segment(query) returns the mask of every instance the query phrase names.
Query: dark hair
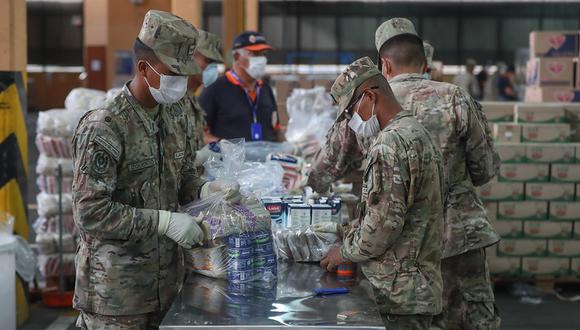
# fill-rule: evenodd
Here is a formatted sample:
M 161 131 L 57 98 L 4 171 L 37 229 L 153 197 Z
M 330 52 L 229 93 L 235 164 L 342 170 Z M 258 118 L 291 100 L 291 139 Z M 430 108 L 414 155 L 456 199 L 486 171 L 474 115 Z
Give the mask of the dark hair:
M 404 34 L 392 38 L 383 44 L 379 52 L 381 58 L 389 58 L 396 66 L 411 67 L 419 67 L 425 65 L 426 62 L 425 53 L 422 40 L 416 36 L 408 34 Z
M 133 46 L 133 54 L 134 52 L 135 63 L 136 63 L 140 60 L 144 60 L 149 62 L 149 63 L 153 65 L 158 60 L 157 57 L 154 52 L 149 46 L 145 45 L 142 41 L 137 38 L 136 38 L 134 43 Z

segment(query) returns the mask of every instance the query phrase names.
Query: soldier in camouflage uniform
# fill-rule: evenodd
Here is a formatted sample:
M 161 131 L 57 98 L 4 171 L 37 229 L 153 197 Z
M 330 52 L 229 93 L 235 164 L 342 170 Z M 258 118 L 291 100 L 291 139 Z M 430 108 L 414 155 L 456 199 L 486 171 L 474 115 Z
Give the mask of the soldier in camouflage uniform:
M 378 135 L 368 150 L 359 216 L 358 221 L 344 234 L 342 246 L 333 247 L 320 263 L 330 271 L 346 260 L 359 263 L 363 272 L 373 286 L 381 314 L 387 329 L 428 329 L 433 315 L 441 312 L 442 279 L 440 271 L 441 249 L 441 239 L 443 228 L 443 172 L 440 152 L 423 126 L 397 103 L 386 80 L 380 73 L 370 58 L 364 57 L 350 64 L 332 85 L 331 94 L 342 111 L 348 111 L 357 125 L 348 124 L 360 136 L 367 137 L 372 133 Z
M 420 55 L 424 52 L 422 42 L 410 21 L 403 18 L 394 18 L 383 23 L 376 31 L 375 41 L 383 74 L 388 80 L 400 104 L 407 109 L 423 124 L 435 139 L 443 154 L 447 192 L 445 211 L 446 226 L 443 241 L 444 245 L 442 267 L 444 282 L 444 309 L 442 314 L 434 320 L 434 325 L 442 329 L 498 329 L 500 321 L 494 303 L 494 297 L 484 248 L 497 243 L 500 238 L 489 222 L 484 206 L 475 188 L 490 181 L 498 172 L 500 160 L 493 144 L 486 117 L 480 105 L 467 92 L 452 84 L 427 80 L 423 75 L 425 62 Z M 400 54 L 406 54 L 404 59 Z
M 192 119 L 195 135 L 192 144 L 197 153 L 195 161 L 199 171 L 201 166 L 208 159 L 212 152 L 208 147 L 204 141 L 204 130 L 206 125 L 205 118 L 205 113 L 198 101 L 195 93 L 203 84 L 206 88 L 218 78 L 218 72 L 217 63 L 223 63 L 223 58 L 221 54 L 221 43 L 219 38 L 214 34 L 204 31 L 199 31 L 198 46 L 193 57 L 203 72 L 201 74 L 190 76 L 188 83 L 188 90 L 185 101 L 191 112 Z
M 218 191 L 229 191 L 228 196 L 235 200 L 238 187 L 222 182 L 207 183 L 199 178 L 193 165 L 194 153 L 191 143 L 194 132 L 191 122 L 178 101 L 183 98 L 187 85 L 187 76 L 201 72 L 192 57 L 197 44 L 197 32 L 190 24 L 171 14 L 159 11 L 149 11 L 145 17 L 143 25 L 135 44 L 136 76 L 125 85 L 121 93 L 97 109 L 89 111 L 80 121 L 73 138 L 74 162 L 73 203 L 74 220 L 80 231 L 80 241 L 76 256 L 76 284 L 73 306 L 81 311 L 76 325 L 84 329 L 156 329 L 172 302 L 182 281 L 184 272 L 182 247 L 188 249 L 204 240 L 204 234 L 196 219 L 186 214 L 177 213 L 179 206 Z

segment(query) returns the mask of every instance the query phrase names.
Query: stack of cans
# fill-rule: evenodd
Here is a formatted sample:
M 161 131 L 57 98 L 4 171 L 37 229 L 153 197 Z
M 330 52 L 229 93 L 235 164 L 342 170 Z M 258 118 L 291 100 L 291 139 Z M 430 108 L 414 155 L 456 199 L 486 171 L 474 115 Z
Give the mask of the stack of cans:
M 229 236 L 227 240 L 228 266 L 228 281 L 235 283 L 240 283 L 256 281 L 271 281 L 276 278 L 277 272 L 276 256 L 274 252 L 272 236 L 271 231 L 257 231 L 238 234 Z

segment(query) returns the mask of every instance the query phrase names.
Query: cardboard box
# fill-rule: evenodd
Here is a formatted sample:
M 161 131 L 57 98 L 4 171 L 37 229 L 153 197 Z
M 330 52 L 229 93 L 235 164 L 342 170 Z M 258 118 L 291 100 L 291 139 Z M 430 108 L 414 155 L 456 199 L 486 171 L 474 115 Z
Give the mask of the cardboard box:
M 486 210 L 489 221 L 493 224 L 497 220 L 498 208 L 498 203 L 496 202 L 484 202 L 484 206 Z
M 515 102 L 481 102 L 482 107 L 488 121 L 491 122 L 514 122 L 514 110 Z
M 511 123 L 493 123 L 493 137 L 495 141 L 500 142 L 506 142 L 517 143 L 521 142 L 521 126 L 517 124 Z
M 532 58 L 527 62 L 526 83 L 529 86 L 534 85 L 543 86 L 552 85 L 572 87 L 574 80 L 574 62 L 573 58 L 559 57 L 540 58 L 536 57 L 537 58 Z
M 498 219 L 507 220 L 544 220 L 548 218 L 548 202 L 526 201 L 521 201 L 517 202 L 498 202 Z
M 525 188 L 526 192 L 525 200 L 560 201 L 573 201 L 575 196 L 575 189 L 574 184 L 568 183 L 527 183 Z
M 525 102 L 560 102 L 565 103 L 576 102 L 580 102 L 580 90 L 569 87 L 557 87 L 553 86 L 545 87 L 531 86 L 527 86 L 525 92 Z
M 502 163 L 519 163 L 525 161 L 526 150 L 526 146 L 518 143 L 496 143 L 495 147 L 500 157 Z
M 530 53 L 530 57 L 575 57 L 578 53 L 578 31 L 571 30 L 569 31 L 535 31 L 531 32 L 529 37 Z
M 576 220 L 580 219 L 580 202 L 565 202 L 551 201 L 549 208 L 549 219 L 553 221 L 558 221 L 562 220 L 565 221 Z
M 522 274 L 527 275 L 544 275 L 561 276 L 569 274 L 570 266 L 570 258 L 535 258 L 523 257 L 522 260 Z
M 566 123 L 567 122 L 571 123 L 580 122 L 580 104 L 568 103 L 566 104 L 561 104 L 564 110 Z M 580 77 L 580 72 L 578 72 L 576 77 Z
M 570 141 L 571 130 L 569 124 L 522 124 L 521 141 L 524 142 L 566 142 Z
M 495 258 L 490 258 L 488 261 L 490 273 L 494 275 L 505 275 L 510 276 L 519 275 L 521 272 L 521 258 L 517 257 L 497 257 Z
M 561 123 L 565 121 L 565 114 L 563 106 L 557 103 L 549 104 L 530 104 L 520 103 L 515 106 L 515 119 L 517 123 Z
M 552 163 L 556 162 L 561 163 L 567 163 L 575 161 L 576 150 L 574 145 L 567 143 L 530 143 L 525 145 L 526 151 L 525 160 L 526 162 L 541 163 Z
M 479 188 L 479 193 L 482 199 L 486 201 L 518 201 L 524 199 L 524 183 L 497 182 L 495 180 L 484 185 Z
M 567 257 L 580 257 L 580 240 L 549 240 L 548 245 L 548 255 L 552 256 Z
M 287 215 L 288 213 L 287 220 L 287 227 L 303 228 L 309 226 L 311 223 L 311 206 L 307 204 L 288 204 L 287 206 L 288 210 Z
M 547 182 L 549 179 L 549 164 L 501 164 L 500 169 L 499 177 L 499 181 L 520 182 Z
M 547 240 L 535 239 L 502 239 L 498 245 L 498 256 L 542 256 L 546 255 L 547 244 Z
M 572 237 L 573 229 L 573 223 L 570 221 L 525 221 L 523 228 L 523 235 L 527 238 L 545 238 L 554 239 L 558 238 L 569 239 Z
M 551 177 L 550 181 L 555 182 L 565 182 L 580 183 L 580 164 L 551 164 Z
M 313 204 L 312 206 L 311 204 L 312 219 L 311 223 L 314 224 L 326 222 L 331 222 L 332 218 L 332 209 L 330 205 L 326 204 Z
M 266 209 L 269 213 L 273 224 L 280 226 L 287 226 L 284 222 L 285 218 L 285 208 L 284 203 L 281 198 L 271 197 L 262 197 L 262 203 Z
M 571 267 L 570 272 L 571 270 L 571 275 L 578 276 L 580 276 L 580 258 L 571 258 Z
M 494 224 L 494 228 L 499 235 L 503 238 L 518 238 L 523 236 L 523 221 L 515 220 L 517 221 L 509 220 L 497 220 Z

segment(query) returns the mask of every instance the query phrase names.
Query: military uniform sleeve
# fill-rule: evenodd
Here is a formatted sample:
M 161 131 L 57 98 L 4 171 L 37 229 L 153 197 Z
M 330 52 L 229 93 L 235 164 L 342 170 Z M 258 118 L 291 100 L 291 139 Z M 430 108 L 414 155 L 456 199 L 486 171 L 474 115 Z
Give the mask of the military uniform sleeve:
M 97 238 L 117 240 L 144 239 L 157 232 L 158 220 L 158 211 L 150 209 L 140 209 L 116 202 L 111 199 L 117 185 L 117 166 L 122 156 L 122 144 L 118 136 L 108 123 L 102 119 L 103 110 L 98 110 L 84 117 L 77 128 L 73 140 L 74 160 L 73 206 L 75 222 L 81 231 Z M 105 117 L 109 122 L 111 117 Z
M 358 144 L 357 139 L 354 133 L 348 126 L 348 120 L 340 117 L 333 125 L 327 134 L 327 140 L 324 146 L 318 153 L 315 158 L 313 168 L 308 179 L 308 183 L 316 192 L 325 192 L 329 190 L 331 183 L 342 178 L 351 171 L 358 169 L 361 165 L 364 158 L 363 154 Z
M 465 139 L 466 157 L 467 168 L 471 179 L 474 185 L 480 186 L 490 181 L 498 173 L 500 164 L 500 159 L 498 154 L 494 147 L 492 137 L 485 114 L 480 104 L 472 98 L 467 95 L 458 93 L 456 100 L 460 115 L 459 120 L 461 120 L 460 131 L 461 136 Z
M 363 199 L 367 194 L 364 214 L 358 225 L 352 226 L 344 238 L 341 250 L 343 258 L 356 262 L 360 262 L 383 255 L 394 243 L 402 232 L 407 211 L 408 180 L 405 179 L 409 167 L 397 153 L 397 151 L 386 145 L 381 145 L 370 154 L 368 167 L 364 173 Z
M 201 179 L 194 165 L 194 161 L 196 153 L 196 147 L 194 144 L 193 133 L 193 124 L 190 119 L 186 117 L 187 142 L 184 159 L 184 165 L 182 171 L 182 177 L 181 186 L 179 190 L 179 202 L 181 205 L 185 205 L 199 198 L 202 186 L 207 182 L 205 180 Z

